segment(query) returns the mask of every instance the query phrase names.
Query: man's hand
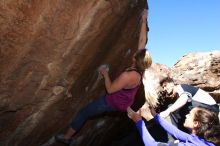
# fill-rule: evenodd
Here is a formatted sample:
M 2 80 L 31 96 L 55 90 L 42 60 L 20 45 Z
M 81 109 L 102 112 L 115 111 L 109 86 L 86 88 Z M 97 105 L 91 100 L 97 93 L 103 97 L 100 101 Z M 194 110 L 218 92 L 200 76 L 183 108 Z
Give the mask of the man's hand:
M 168 110 L 166 110 L 160 113 L 161 118 L 162 117 L 165 118 L 169 116 L 170 115 L 170 111 Z
M 142 119 L 141 115 L 137 112 L 133 111 L 129 106 L 127 109 L 127 111 L 128 117 L 134 121 L 135 123 Z
M 153 117 L 152 112 L 150 108 L 148 107 L 150 106 L 141 106 L 143 107 L 139 109 L 139 112 L 141 115 L 143 117 L 148 121 L 154 118 L 154 115 Z

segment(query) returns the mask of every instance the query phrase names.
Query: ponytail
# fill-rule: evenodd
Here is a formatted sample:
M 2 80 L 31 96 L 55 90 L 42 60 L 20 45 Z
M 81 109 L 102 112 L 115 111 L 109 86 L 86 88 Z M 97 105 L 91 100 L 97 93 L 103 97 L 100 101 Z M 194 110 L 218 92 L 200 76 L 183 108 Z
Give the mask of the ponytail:
M 204 137 L 206 140 L 211 142 L 217 145 L 218 146 L 220 146 L 219 143 L 220 145 L 220 125 L 214 125 L 211 127 L 206 132 L 205 130 Z

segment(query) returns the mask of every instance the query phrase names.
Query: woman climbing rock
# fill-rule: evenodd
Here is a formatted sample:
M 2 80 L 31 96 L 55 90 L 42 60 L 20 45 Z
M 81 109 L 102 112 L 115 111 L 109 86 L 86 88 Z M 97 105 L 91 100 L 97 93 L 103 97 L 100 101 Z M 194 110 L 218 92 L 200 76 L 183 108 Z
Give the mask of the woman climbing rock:
M 146 41 L 146 24 L 148 13 L 147 8 L 142 12 L 141 23 L 141 28 L 139 36 L 138 49 L 136 53 L 134 54 L 133 59 L 132 65 L 123 72 L 113 81 L 110 79 L 108 71 L 106 67 L 102 66 L 99 68 L 99 72 L 103 75 L 106 89 L 107 93 L 106 95 L 102 96 L 90 103 L 79 111 L 71 122 L 70 127 L 65 134 L 59 134 L 55 136 L 56 141 L 71 145 L 72 142 L 74 142 L 74 134 L 79 131 L 88 118 L 101 114 L 105 112 L 110 112 L 117 111 L 126 112 L 127 107 L 131 106 L 133 104 L 136 93 L 140 85 L 142 80 L 142 76 L 145 70 L 151 66 L 152 60 L 150 55 L 147 49 L 145 49 Z

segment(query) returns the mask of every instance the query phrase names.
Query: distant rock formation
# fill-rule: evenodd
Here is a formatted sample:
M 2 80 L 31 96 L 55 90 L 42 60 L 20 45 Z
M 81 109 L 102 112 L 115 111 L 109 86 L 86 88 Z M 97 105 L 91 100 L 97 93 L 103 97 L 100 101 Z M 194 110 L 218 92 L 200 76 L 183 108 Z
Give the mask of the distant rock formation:
M 171 70 L 171 76 L 179 83 L 184 83 L 191 84 L 191 85 L 199 87 L 209 92 L 215 99 L 219 104 L 220 102 L 220 51 L 213 51 L 211 52 L 207 52 L 191 53 L 182 57 L 174 66 Z
M 150 81 L 153 83 L 154 87 L 159 95 L 160 96 L 166 96 L 164 95 L 160 95 L 162 91 L 162 89 L 159 84 L 159 81 L 163 78 L 169 76 L 173 78 L 175 82 L 179 84 L 183 83 L 192 85 L 203 89 L 213 96 L 213 98 L 218 102 L 216 103 L 220 103 L 220 79 L 219 81 L 220 75 L 220 51 L 213 51 L 211 52 L 205 52 L 191 53 L 184 56 L 171 68 L 161 64 L 154 64 L 145 74 L 146 78 L 150 78 Z M 161 104 L 161 100 L 159 97 L 159 103 Z M 157 107 L 160 108 L 162 107 Z

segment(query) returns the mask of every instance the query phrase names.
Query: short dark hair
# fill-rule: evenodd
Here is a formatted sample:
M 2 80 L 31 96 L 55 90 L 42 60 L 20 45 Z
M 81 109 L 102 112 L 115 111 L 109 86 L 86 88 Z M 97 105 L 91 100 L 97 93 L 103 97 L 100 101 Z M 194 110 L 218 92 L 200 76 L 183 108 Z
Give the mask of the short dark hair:
M 162 86 L 165 82 L 170 83 L 174 83 L 174 80 L 170 77 L 167 77 L 163 78 L 160 82 L 160 86 Z

